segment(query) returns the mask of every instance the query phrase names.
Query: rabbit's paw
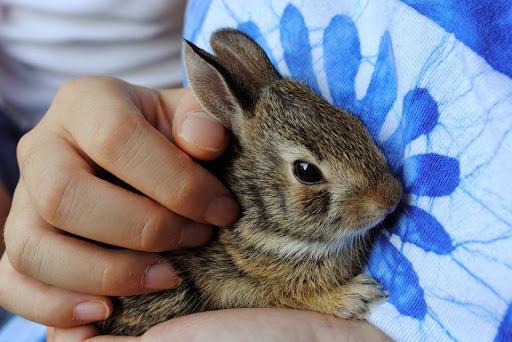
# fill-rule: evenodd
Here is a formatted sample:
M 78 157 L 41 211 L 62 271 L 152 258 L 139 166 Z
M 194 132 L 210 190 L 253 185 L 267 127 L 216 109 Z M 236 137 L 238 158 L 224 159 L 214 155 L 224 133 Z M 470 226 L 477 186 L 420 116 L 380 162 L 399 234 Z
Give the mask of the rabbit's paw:
M 347 319 L 365 319 L 368 313 L 370 304 L 384 299 L 388 296 L 381 288 L 381 287 L 374 279 L 369 276 L 364 274 L 360 274 L 352 279 L 351 281 L 340 288 L 338 300 L 338 308 L 334 315 L 340 318 Z

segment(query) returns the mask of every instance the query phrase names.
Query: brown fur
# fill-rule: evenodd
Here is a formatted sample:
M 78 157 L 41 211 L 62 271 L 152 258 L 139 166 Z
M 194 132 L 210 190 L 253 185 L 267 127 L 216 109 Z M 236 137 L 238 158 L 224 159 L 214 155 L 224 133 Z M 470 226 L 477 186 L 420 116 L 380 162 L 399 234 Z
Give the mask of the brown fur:
M 211 44 L 217 56 L 211 55 L 189 43 L 185 44 L 185 61 L 192 88 L 205 110 L 233 131 L 233 141 L 229 150 L 221 159 L 207 165 L 230 189 L 239 201 L 242 214 L 236 224 L 219 229 L 219 235 L 204 247 L 163 254 L 184 280 L 176 289 L 150 294 L 115 299 L 115 311 L 111 318 L 99 324 L 102 332 L 124 335 L 140 335 L 152 326 L 175 317 L 201 311 L 243 307 L 284 307 L 317 311 L 343 318 L 363 319 L 371 303 L 384 297 L 379 285 L 368 276 L 361 273 L 369 238 L 367 232 L 397 205 L 401 195 L 401 186 L 391 174 L 384 157 L 361 122 L 353 116 L 334 107 L 300 83 L 281 78 L 260 48 L 244 34 L 233 30 L 220 30 L 212 35 Z M 292 167 L 294 160 L 305 160 L 317 166 L 326 180 L 320 184 L 306 185 L 294 178 Z

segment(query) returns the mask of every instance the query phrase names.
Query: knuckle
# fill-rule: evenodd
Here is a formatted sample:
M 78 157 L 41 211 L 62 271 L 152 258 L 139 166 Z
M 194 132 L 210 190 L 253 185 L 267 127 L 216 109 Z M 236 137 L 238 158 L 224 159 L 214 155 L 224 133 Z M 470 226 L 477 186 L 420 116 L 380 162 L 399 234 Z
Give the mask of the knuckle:
M 161 187 L 162 190 L 167 190 L 167 191 L 161 195 L 164 200 L 164 203 L 172 210 L 180 210 L 185 207 L 187 203 L 194 203 L 194 207 L 199 203 L 193 198 L 196 191 L 199 186 L 198 181 L 202 178 L 198 178 L 193 169 L 191 170 L 183 169 L 180 175 L 169 181 L 171 186 L 165 187 Z M 169 189 L 173 189 L 173 191 L 168 191 Z
M 92 148 L 95 152 L 98 158 L 104 162 L 111 163 L 118 161 L 122 156 L 128 154 L 131 143 L 136 141 L 136 137 L 140 132 L 141 127 L 135 115 L 121 111 L 114 111 L 99 124 L 93 127 L 92 128 Z
M 18 156 L 22 156 L 26 155 L 27 152 L 30 145 L 31 135 L 31 131 L 30 131 L 26 133 L 19 139 L 17 146 L 17 154 Z
M 109 77 L 90 75 L 85 75 L 83 76 L 75 77 L 68 80 L 63 83 L 60 87 L 57 92 L 57 96 L 62 95 L 67 96 L 71 94 L 75 94 L 79 91 L 83 90 L 85 86 L 88 88 L 91 86 L 101 86 L 107 84 L 114 83 L 115 79 Z M 93 87 L 89 89 L 94 89 Z
M 61 105 L 68 105 L 86 97 L 96 97 L 103 94 L 107 91 L 110 91 L 119 87 L 123 82 L 114 78 L 102 76 L 86 75 L 85 76 L 81 76 L 70 79 L 65 82 L 60 86 L 55 95 L 49 110 L 48 113 L 53 113 L 52 108 L 58 107 Z M 80 94 L 80 97 L 76 96 Z
M 166 209 L 162 209 L 157 215 L 152 215 L 145 223 L 139 235 L 139 247 L 141 251 L 152 252 L 160 252 L 164 250 L 178 245 L 179 239 L 180 241 L 179 231 L 174 234 L 165 234 L 164 230 L 172 228 L 167 226 L 170 221 L 169 216 Z M 161 238 L 165 236 L 165 241 Z
M 71 175 L 61 169 L 60 171 L 52 170 L 52 173 L 44 172 L 39 176 L 38 182 L 36 187 L 37 191 L 35 195 L 35 200 L 39 210 L 39 212 L 45 221 L 53 225 L 57 225 L 63 221 L 65 217 L 67 208 L 66 201 L 70 199 L 68 194 L 72 191 L 76 191 L 76 183 Z
M 122 292 L 130 289 L 134 287 L 133 277 L 134 273 L 132 269 L 133 263 L 131 265 L 118 259 L 119 258 L 114 258 L 102 266 L 104 267 L 101 272 L 100 281 L 100 285 L 101 293 L 106 294 L 112 295 L 116 295 Z M 140 284 L 135 284 L 141 286 L 142 282 L 140 280 Z
M 36 256 L 38 252 L 39 247 L 37 242 L 32 238 L 30 234 L 24 234 L 26 235 L 19 236 L 14 240 L 10 243 L 6 245 L 6 254 L 11 265 L 15 270 L 23 274 L 29 274 L 31 270 L 34 266 L 34 261 L 37 260 Z
M 89 77 L 88 79 L 87 75 L 82 77 L 78 77 L 70 79 L 65 82 L 61 85 L 57 91 L 53 101 L 54 103 L 58 103 L 62 100 L 66 100 L 70 98 L 70 95 L 74 95 L 82 89 L 84 83 L 88 82 Z
M 30 153 L 32 146 L 32 141 L 33 131 L 29 131 L 20 138 L 17 145 L 16 152 L 18 163 L 20 167 L 20 169 L 23 169 L 28 163 L 28 158 L 30 158 L 31 153 Z
M 8 245 L 12 242 L 14 242 L 18 240 L 17 236 L 19 231 L 19 230 L 15 228 L 16 224 L 17 218 L 15 214 L 15 210 L 11 208 L 11 211 L 7 217 L 7 218 L 4 225 L 3 234 L 3 238 L 6 245 Z
M 103 293 L 111 293 L 113 289 L 115 289 L 119 281 L 117 281 L 117 274 L 113 265 L 106 265 L 103 269 L 101 273 L 101 277 L 100 288 Z

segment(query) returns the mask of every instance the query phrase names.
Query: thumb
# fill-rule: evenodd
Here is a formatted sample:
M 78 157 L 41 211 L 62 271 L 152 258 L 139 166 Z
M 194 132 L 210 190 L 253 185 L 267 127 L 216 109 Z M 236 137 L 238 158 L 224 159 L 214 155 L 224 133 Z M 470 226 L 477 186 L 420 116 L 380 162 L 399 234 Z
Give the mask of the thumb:
M 210 160 L 219 157 L 224 151 L 228 145 L 229 135 L 227 129 L 217 120 L 205 112 L 195 97 L 191 88 L 186 88 L 183 92 L 174 112 L 172 124 L 172 137 L 175 144 L 185 152 L 194 158 L 202 160 Z M 165 101 L 166 93 L 162 90 L 161 95 Z

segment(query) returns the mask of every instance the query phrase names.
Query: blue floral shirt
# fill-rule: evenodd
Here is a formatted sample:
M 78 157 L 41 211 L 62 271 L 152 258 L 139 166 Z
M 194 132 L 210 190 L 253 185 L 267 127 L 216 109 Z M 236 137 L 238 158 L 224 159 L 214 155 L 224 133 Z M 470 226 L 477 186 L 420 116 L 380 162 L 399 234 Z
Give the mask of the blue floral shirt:
M 334 104 L 352 112 L 361 118 L 385 153 L 394 172 L 404 184 L 406 199 L 395 215 L 385 222 L 385 228 L 377 239 L 367 269 L 390 293 L 388 301 L 373 308 L 370 321 L 397 341 L 512 341 L 512 0 L 437 0 L 259 1 L 191 0 L 188 6 L 184 37 L 207 49 L 210 34 L 219 27 L 236 27 L 246 32 L 262 46 L 282 74 L 303 81 Z

